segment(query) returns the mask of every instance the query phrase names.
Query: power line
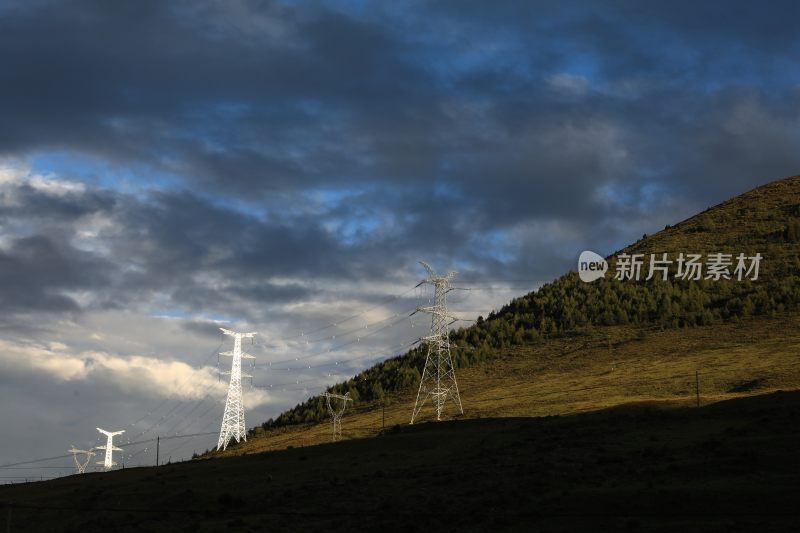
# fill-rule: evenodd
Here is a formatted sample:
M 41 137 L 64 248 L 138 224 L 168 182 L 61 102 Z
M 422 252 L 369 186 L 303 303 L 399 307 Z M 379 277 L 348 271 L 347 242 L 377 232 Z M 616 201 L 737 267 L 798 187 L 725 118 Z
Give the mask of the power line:
M 163 437 L 159 436 L 162 440 L 168 440 L 175 437 L 183 437 L 176 429 L 184 423 L 186 424 L 181 427 L 181 431 L 189 428 L 203 418 L 214 409 L 218 407 L 218 404 L 214 403 L 202 413 L 190 421 L 182 420 L 167 431 Z M 135 452 L 132 452 L 127 456 L 129 460 L 132 460 L 144 452 L 148 451 L 148 447 L 145 447 Z M 150 444 L 157 441 L 157 437 L 138 442 L 133 444 Z M 169 435 L 175 430 L 176 435 Z M 218 435 L 218 431 L 210 434 Z M 197 404 L 197 406 L 202 405 L 202 402 Z
M 469 291 L 476 291 L 485 290 L 492 291 L 515 290 L 535 290 L 528 287 L 519 287 L 497 286 L 485 286 L 481 287 L 463 287 L 459 289 Z
M 397 295 L 392 296 L 373 306 L 359 313 L 347 317 L 308 331 L 300 331 L 299 333 L 277 339 L 275 340 L 282 341 L 289 340 L 309 335 L 335 327 L 339 325 L 360 317 L 391 302 L 401 298 L 412 292 L 417 287 L 413 287 Z
M 41 470 L 45 469 L 66 470 L 73 469 L 73 465 L 67 465 L 65 466 L 30 466 L 8 467 L 0 467 L 0 468 L 4 469 L 13 470 Z
M 389 355 L 395 349 L 409 347 L 420 342 L 418 339 L 416 340 L 397 344 L 394 349 L 383 350 L 357 357 L 335 361 L 335 362 L 316 365 L 308 368 L 316 369 L 326 367 L 337 366 L 341 364 L 367 358 L 377 357 L 383 355 Z M 275 384 L 271 384 L 262 386 L 256 386 L 256 388 L 266 389 L 271 388 L 297 384 L 325 380 L 325 377 L 316 377 L 305 380 L 296 380 L 291 382 Z M 302 370 L 299 368 L 294 368 L 293 370 Z M 368 368 L 360 371 L 361 372 L 368 370 Z
M 262 363 L 259 367 L 264 367 L 275 368 L 279 365 L 288 363 L 290 364 L 299 361 L 305 360 L 324 355 L 341 350 L 341 349 L 361 342 L 362 339 L 369 338 L 379 333 L 397 325 L 410 318 L 410 315 L 404 315 L 397 320 L 379 328 L 374 330 L 363 336 L 316 353 L 281 361 L 273 361 Z M 306 366 L 294 368 L 300 370 L 310 368 L 313 366 Z M 397 314 L 390 318 L 399 317 Z M 290 366 L 287 370 L 293 370 Z
M 366 323 L 362 326 L 345 331 L 340 331 L 327 336 L 314 339 L 312 339 L 305 337 L 303 341 L 297 341 L 306 346 L 327 341 L 334 340 L 340 337 L 345 337 L 369 329 L 374 326 L 385 322 L 410 311 L 400 311 L 402 312 L 395 313 L 387 317 L 370 323 Z M 265 348 L 278 348 L 273 345 L 269 345 L 263 342 L 257 342 L 253 345 Z
M 147 433 L 156 427 L 172 413 L 181 406 L 185 401 L 179 400 L 177 405 L 172 408 L 167 415 L 162 416 L 157 422 L 134 436 L 129 436 L 128 441 L 133 440 Z M 150 410 L 136 421 L 126 426 L 126 429 L 134 426 L 152 414 L 156 412 L 169 402 L 175 398 L 165 397 L 155 408 Z M 209 355 L 199 367 L 204 368 L 210 360 L 217 354 L 225 339 L 221 339 L 219 344 Z M 175 388 L 173 392 L 177 392 L 182 391 L 192 378 L 189 376 Z M 210 390 L 210 386 L 205 390 Z
M 41 462 L 45 462 L 57 459 L 72 457 L 72 454 L 64 454 L 66 455 L 61 455 L 45 458 L 36 459 L 27 461 L 23 461 L 19 462 L 0 465 L 0 469 L 8 468 L 13 467 L 20 465 L 32 464 Z
M 204 436 L 217 435 L 217 432 L 202 432 L 194 435 L 192 437 L 165 453 L 169 457 L 179 449 L 183 447 L 190 442 L 197 438 Z M 206 428 L 213 426 L 213 420 L 211 424 L 207 424 Z

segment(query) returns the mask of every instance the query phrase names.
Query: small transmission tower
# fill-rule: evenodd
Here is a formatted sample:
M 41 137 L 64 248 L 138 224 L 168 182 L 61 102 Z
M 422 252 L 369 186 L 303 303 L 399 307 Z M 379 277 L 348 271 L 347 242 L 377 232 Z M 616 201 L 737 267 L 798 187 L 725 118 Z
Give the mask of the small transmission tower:
M 242 439 L 246 441 L 245 421 L 242 397 L 242 381 L 241 359 L 255 359 L 252 355 L 242 352 L 241 342 L 242 338 L 251 338 L 257 334 L 255 332 L 243 333 L 234 332 L 220 327 L 224 334 L 234 337 L 234 350 L 220 353 L 225 356 L 232 356 L 232 365 L 230 373 L 230 381 L 226 401 L 217 449 L 225 450 L 231 438 L 235 439 L 237 443 Z M 244 377 L 253 377 L 245 373 Z
M 89 450 L 82 450 L 76 449 L 73 445 L 68 452 L 72 454 L 76 467 L 77 472 L 75 473 L 81 474 L 85 473 L 85 469 L 90 461 L 92 456 L 96 455 L 95 451 Z M 84 462 L 80 462 L 78 458 L 78 454 L 83 454 L 86 456 L 86 460 Z
M 111 470 L 116 464 L 113 460 L 113 451 L 123 451 L 122 449 L 113 445 L 113 437 L 121 434 L 125 432 L 124 430 L 113 432 L 106 431 L 97 427 L 97 429 L 100 433 L 106 435 L 107 439 L 107 442 L 105 446 L 97 446 L 96 449 L 105 450 L 104 461 L 96 464 L 102 464 L 106 471 Z
M 443 276 L 437 275 L 427 263 L 420 261 L 421 265 L 427 270 L 428 277 L 420 283 L 431 284 L 434 288 L 434 299 L 433 306 L 417 308 L 417 311 L 432 314 L 431 335 L 422 338 L 427 343 L 428 349 L 424 368 L 411 420 L 412 425 L 428 397 L 432 397 L 436 410 L 436 419 L 441 421 L 441 415 L 447 400 L 451 398 L 463 415 L 463 411 L 456 379 L 455 372 L 450 350 L 448 327 L 456 318 L 449 315 L 446 302 L 446 295 L 452 288 L 450 281 L 457 273 L 452 271 Z
M 349 392 L 344 395 L 341 395 L 325 392 L 326 401 L 327 407 L 332 419 L 333 427 L 333 432 L 332 441 L 335 442 L 341 440 L 341 420 L 346 409 L 347 402 L 352 400 L 349 396 Z M 341 405 L 336 409 L 332 406 L 331 398 L 337 399 L 341 401 Z

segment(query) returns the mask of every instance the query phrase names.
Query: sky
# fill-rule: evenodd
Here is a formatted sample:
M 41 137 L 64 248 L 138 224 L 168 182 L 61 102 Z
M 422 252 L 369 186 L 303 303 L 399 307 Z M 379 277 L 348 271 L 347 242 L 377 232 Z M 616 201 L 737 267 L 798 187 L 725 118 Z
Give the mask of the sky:
M 100 443 L 95 427 L 125 431 L 120 444 L 163 436 L 218 432 L 226 392 L 225 359 L 214 355 L 231 347 L 218 327 L 259 333 L 245 349 L 257 357 L 245 398 L 249 428 L 381 359 L 401 353 L 430 326 L 422 316 L 407 316 L 431 296 L 416 285 L 424 276 L 419 259 L 441 271 L 458 270 L 461 290 L 451 298 L 451 311 L 472 320 L 568 271 L 585 248 L 604 254 L 756 186 L 800 172 L 800 42 L 795 28 L 800 9 L 795 2 L 609 1 L 605 2 L 341 1 L 0 1 L 0 425 L 0 465 L 64 454 L 71 444 L 83 449 Z M 162 445 L 162 458 L 180 459 L 217 444 L 214 435 Z M 44 468 L 1 469 L 2 480 L 67 471 L 71 461 L 62 459 Z M 117 461 L 132 465 L 155 461 L 151 444 L 129 445 Z

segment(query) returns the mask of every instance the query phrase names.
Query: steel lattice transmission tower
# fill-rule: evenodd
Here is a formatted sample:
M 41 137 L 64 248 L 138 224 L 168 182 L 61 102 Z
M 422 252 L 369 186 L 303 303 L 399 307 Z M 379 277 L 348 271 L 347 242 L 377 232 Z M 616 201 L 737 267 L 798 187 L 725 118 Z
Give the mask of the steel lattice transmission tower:
M 113 437 L 121 434 L 125 432 L 124 430 L 113 432 L 106 431 L 97 427 L 99 432 L 107 437 L 107 442 L 105 446 L 97 446 L 96 449 L 105 450 L 104 461 L 96 464 L 102 464 L 105 470 L 109 470 L 117 464 L 113 460 L 113 451 L 123 451 L 122 449 L 113 445 Z
M 89 450 L 82 450 L 76 449 L 73 445 L 68 452 L 72 454 L 76 467 L 77 473 L 81 474 L 85 473 L 85 469 L 90 461 L 92 456 L 96 455 L 95 451 Z M 81 463 L 78 459 L 78 454 L 85 454 L 86 460 Z
M 324 395 L 326 399 L 327 408 L 332 418 L 333 430 L 333 435 L 332 440 L 335 442 L 341 439 L 341 420 L 346 409 L 347 402 L 352 400 L 349 396 L 349 392 L 344 395 L 341 395 L 325 392 Z M 337 399 L 341 401 L 341 405 L 336 409 L 334 409 L 331 402 L 331 398 Z
M 456 276 L 457 272 L 450 272 L 443 276 L 437 275 L 427 263 L 419 261 L 428 273 L 428 277 L 419 284 L 432 284 L 434 288 L 434 299 L 432 307 L 417 307 L 417 311 L 432 314 L 431 335 L 422 338 L 427 343 L 428 349 L 419 389 L 411 419 L 412 425 L 427 399 L 431 397 L 436 410 L 436 420 L 440 420 L 446 401 L 451 398 L 463 415 L 462 406 L 450 350 L 448 327 L 452 322 L 458 319 L 449 315 L 447 310 L 446 295 L 452 289 L 451 280 Z
M 237 443 L 242 439 L 246 441 L 245 418 L 242 397 L 242 378 L 241 359 L 255 359 L 252 355 L 242 352 L 241 342 L 242 338 L 251 338 L 257 334 L 255 332 L 243 333 L 234 332 L 220 327 L 224 334 L 234 337 L 234 349 L 220 354 L 226 356 L 232 356 L 232 364 L 230 373 L 230 380 L 217 449 L 226 449 L 231 438 L 235 439 Z M 253 377 L 245 373 L 244 377 Z

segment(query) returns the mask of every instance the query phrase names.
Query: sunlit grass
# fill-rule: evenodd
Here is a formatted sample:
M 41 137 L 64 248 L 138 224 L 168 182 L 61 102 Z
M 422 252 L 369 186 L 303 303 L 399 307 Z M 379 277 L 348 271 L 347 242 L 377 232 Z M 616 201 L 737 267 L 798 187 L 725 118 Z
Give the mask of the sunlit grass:
M 800 389 L 800 316 L 786 315 L 775 318 L 753 318 L 730 324 L 682 329 L 644 329 L 622 326 L 595 328 L 567 338 L 552 339 L 533 345 L 512 348 L 498 354 L 496 360 L 475 367 L 457 370 L 465 418 L 553 416 L 596 410 L 632 403 L 650 403 L 666 407 L 696 404 L 695 371 L 699 376 L 701 404 L 778 390 Z M 385 409 L 380 401 L 355 405 L 343 418 L 343 437 L 352 439 L 373 436 L 397 424 L 408 424 L 416 390 L 408 390 L 386 398 Z M 229 448 L 228 454 L 240 454 L 326 443 L 331 437 L 330 423 L 284 427 L 251 438 L 247 443 Z M 432 420 L 432 407 L 422 410 L 420 423 Z M 462 418 L 449 403 L 446 412 L 447 418 Z

